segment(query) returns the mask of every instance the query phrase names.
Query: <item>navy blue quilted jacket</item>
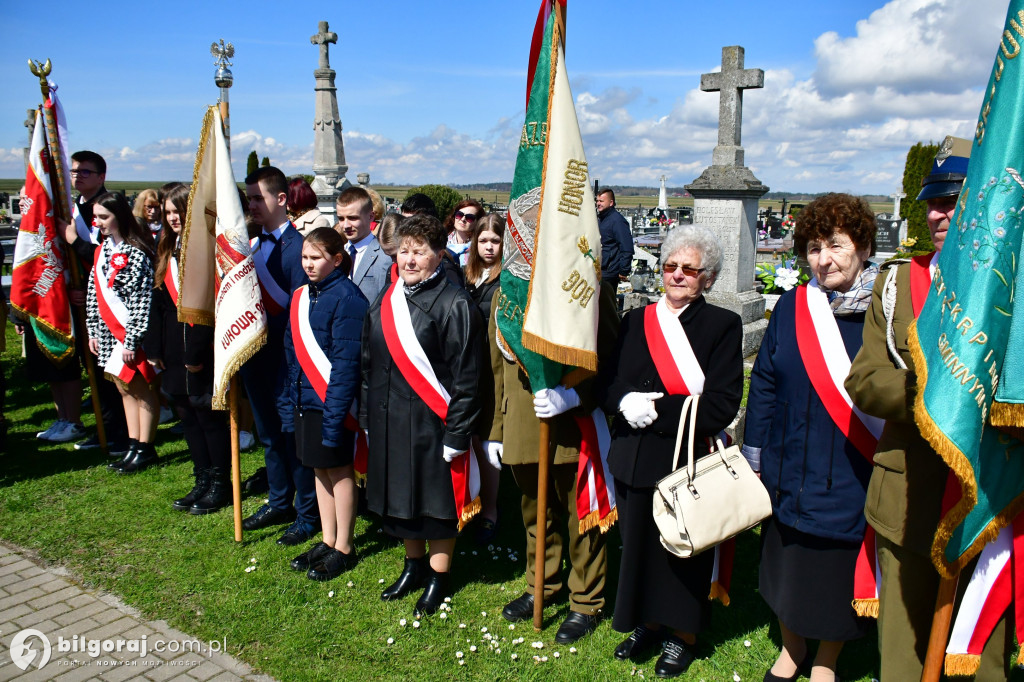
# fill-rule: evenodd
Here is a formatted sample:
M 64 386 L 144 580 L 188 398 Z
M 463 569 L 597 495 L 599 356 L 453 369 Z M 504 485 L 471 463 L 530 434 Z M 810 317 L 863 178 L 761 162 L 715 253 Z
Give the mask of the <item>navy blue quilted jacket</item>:
M 323 411 L 323 445 L 335 448 L 339 443 L 344 419 L 358 396 L 361 384 L 360 367 L 360 356 L 362 325 L 368 309 L 368 303 L 358 287 L 338 269 L 320 283 L 309 283 L 309 318 L 313 336 L 332 364 L 325 401 L 320 400 L 297 360 L 290 321 L 284 335 L 285 353 L 288 365 L 288 390 L 278 404 L 283 432 L 294 433 L 294 412 L 296 408 Z M 294 297 L 301 293 L 297 289 Z

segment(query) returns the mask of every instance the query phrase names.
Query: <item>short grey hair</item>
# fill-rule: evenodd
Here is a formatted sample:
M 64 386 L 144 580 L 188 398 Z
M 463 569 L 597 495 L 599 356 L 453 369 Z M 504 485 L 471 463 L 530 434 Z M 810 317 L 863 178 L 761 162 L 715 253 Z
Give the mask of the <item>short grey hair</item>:
M 723 251 L 720 241 L 710 227 L 699 224 L 679 226 L 669 231 L 662 245 L 659 263 L 663 267 L 668 259 L 682 249 L 693 248 L 701 254 L 701 260 L 700 267 L 706 269 L 710 274 L 712 283 L 723 266 Z

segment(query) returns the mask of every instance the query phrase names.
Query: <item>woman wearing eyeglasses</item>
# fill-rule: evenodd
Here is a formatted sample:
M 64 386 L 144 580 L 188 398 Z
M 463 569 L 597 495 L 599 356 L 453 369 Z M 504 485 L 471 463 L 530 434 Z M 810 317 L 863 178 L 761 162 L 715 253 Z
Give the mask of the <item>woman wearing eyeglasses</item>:
M 741 319 L 734 313 L 706 302 L 705 297 L 722 266 L 722 246 L 706 226 L 681 226 L 669 232 L 663 245 L 661 261 L 665 294 L 657 303 L 629 312 L 622 320 L 616 352 L 601 367 L 600 398 L 606 413 L 614 415 L 608 464 L 615 481 L 616 500 L 623 546 L 613 628 L 630 635 L 613 652 L 619 660 L 634 659 L 659 646 L 663 647 L 654 672 L 663 679 L 683 674 L 692 662 L 696 635 L 709 625 L 712 576 L 716 552 L 710 551 L 683 560 L 663 549 L 651 511 L 656 482 L 671 471 L 681 411 L 686 395 L 700 395 L 695 431 L 695 458 L 709 453 L 705 438 L 721 432 L 733 420 L 740 406 L 743 382 Z
M 457 204 L 454 210 L 445 223 L 445 227 L 448 232 L 447 247 L 457 259 L 459 265 L 464 269 L 467 263 L 469 250 L 473 234 L 473 229 L 476 221 L 484 216 L 485 212 L 481 204 L 474 199 L 464 199 Z
M 836 661 L 845 641 L 863 636 L 867 623 L 856 612 L 869 614 L 875 593 L 873 571 L 857 571 L 857 557 L 866 538 L 865 505 L 866 491 L 882 421 L 856 410 L 843 384 L 861 346 L 863 330 L 878 268 L 867 260 L 874 247 L 875 218 L 866 200 L 845 194 L 830 194 L 811 201 L 797 216 L 794 240 L 796 251 L 807 259 L 813 280 L 782 295 L 774 309 L 751 374 L 743 451 L 771 495 L 773 514 L 762 526 L 759 591 L 779 620 L 783 650 L 764 678 L 768 682 L 794 680 L 803 673 L 814 681 L 835 679 Z M 820 640 L 812 657 L 807 639 Z M 874 556 L 874 545 L 868 540 L 868 556 Z

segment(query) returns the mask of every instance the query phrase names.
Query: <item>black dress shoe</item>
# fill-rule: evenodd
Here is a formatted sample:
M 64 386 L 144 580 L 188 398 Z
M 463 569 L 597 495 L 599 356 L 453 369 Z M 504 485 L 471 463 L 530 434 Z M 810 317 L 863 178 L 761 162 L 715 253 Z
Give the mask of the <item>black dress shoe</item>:
M 502 616 L 507 620 L 511 622 L 517 622 L 532 619 L 534 608 L 534 596 L 528 593 L 524 593 L 519 597 L 506 604 L 502 611 Z
M 684 673 L 693 662 L 694 657 L 682 640 L 673 635 L 669 635 L 665 641 L 663 650 L 655 665 L 655 675 L 660 678 L 674 678 Z
M 152 443 L 138 443 L 134 451 L 134 455 L 122 466 L 115 470 L 121 474 L 130 474 L 138 472 L 158 462 L 159 460 L 155 447 Z
M 140 443 L 133 439 L 128 442 L 127 448 L 118 455 L 116 460 L 111 462 L 107 465 L 107 469 L 116 471 L 121 469 L 135 456 L 135 452 Z
M 284 533 L 277 541 L 277 545 L 290 546 L 296 546 L 304 543 L 312 539 L 320 531 L 315 528 L 310 529 L 304 524 L 296 520 Z
M 802 662 L 797 666 L 797 670 L 790 677 L 783 677 L 773 674 L 770 669 L 764 674 L 763 682 L 796 682 L 801 675 L 809 677 L 811 672 L 813 661 L 809 651 L 807 651 Z
M 260 467 L 249 477 L 244 480 L 241 484 L 241 491 L 243 495 L 252 495 L 269 492 L 269 485 L 266 467 Z
M 383 591 L 380 598 L 384 601 L 389 601 L 399 599 L 422 586 L 429 566 L 425 557 L 415 559 L 406 558 L 403 570 L 397 580 Z
M 307 571 L 307 578 L 318 581 L 326 581 L 334 579 L 344 572 L 354 567 L 358 561 L 355 551 L 347 554 L 329 547 L 327 552 L 318 563 Z
M 290 562 L 290 566 L 293 570 L 302 571 L 307 571 L 321 560 L 332 548 L 322 541 L 316 543 L 306 552 L 296 557 Z
M 600 618 L 598 615 L 588 615 L 577 612 L 571 611 L 557 630 L 555 638 L 556 642 L 562 644 L 570 644 L 575 642 L 590 633 L 596 628 Z
M 416 603 L 414 610 L 414 616 L 418 618 L 424 616 L 434 614 L 444 602 L 445 597 L 449 596 L 449 573 L 440 573 L 429 569 L 429 574 L 426 580 L 426 585 L 423 593 Z
M 262 529 L 274 525 L 280 525 L 294 521 L 296 517 L 296 513 L 294 509 L 281 510 L 270 507 L 268 504 L 263 504 L 255 513 L 243 520 L 242 525 L 243 529 L 249 531 Z
M 640 657 L 646 652 L 661 644 L 663 640 L 662 636 L 660 632 L 641 625 L 635 628 L 633 632 L 623 642 L 618 645 L 614 651 L 614 655 L 616 659 L 625 661 L 626 660 Z
M 193 503 L 189 510 L 190 515 L 205 515 L 219 510 L 232 504 L 233 499 L 229 471 L 220 467 L 211 467 L 209 471 L 209 486 L 203 495 Z

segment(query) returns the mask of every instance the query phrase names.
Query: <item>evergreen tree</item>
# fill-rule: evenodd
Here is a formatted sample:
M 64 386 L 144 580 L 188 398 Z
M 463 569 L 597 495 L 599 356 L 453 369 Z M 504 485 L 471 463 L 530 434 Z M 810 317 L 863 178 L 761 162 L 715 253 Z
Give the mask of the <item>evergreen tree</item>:
M 247 159 L 246 172 L 247 176 L 257 170 L 259 160 L 256 151 L 252 150 L 249 154 Z
M 453 211 L 456 204 L 463 199 L 462 194 L 456 190 L 445 185 L 430 184 L 415 187 L 411 187 L 407 192 L 405 198 L 417 193 L 421 193 L 426 195 L 432 199 L 434 203 L 441 221 L 444 222 Z
M 913 248 L 914 253 L 926 253 L 934 250 L 927 226 L 927 206 L 925 201 L 915 201 L 921 189 L 921 181 L 930 171 L 935 154 L 939 151 L 939 145 L 931 143 L 927 144 L 918 142 L 908 151 L 903 180 L 902 192 L 907 195 L 901 206 L 901 215 L 908 220 L 908 238 L 916 238 L 917 242 Z
M 270 162 L 269 157 L 265 156 L 264 156 L 262 160 L 261 165 L 263 167 L 268 167 L 271 165 Z

